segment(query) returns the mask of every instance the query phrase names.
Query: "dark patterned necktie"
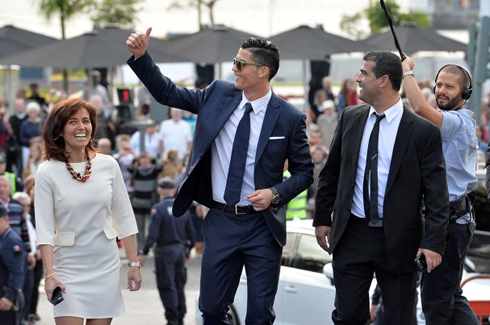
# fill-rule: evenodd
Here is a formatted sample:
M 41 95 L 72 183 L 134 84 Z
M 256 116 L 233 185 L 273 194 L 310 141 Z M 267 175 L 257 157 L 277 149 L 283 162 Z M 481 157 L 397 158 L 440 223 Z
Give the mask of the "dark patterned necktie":
M 245 169 L 250 133 L 250 113 L 252 110 L 252 105 L 248 102 L 245 106 L 245 112 L 237 127 L 237 128 L 233 144 L 232 155 L 230 161 L 230 165 L 228 173 L 227 182 L 224 197 L 225 200 L 228 205 L 235 205 L 240 201 L 240 197 L 242 186 Z
M 369 225 L 373 227 L 382 227 L 382 221 L 379 217 L 378 204 L 378 152 L 379 130 L 380 122 L 386 115 L 377 115 L 375 112 L 376 120 L 370 136 L 366 160 L 366 165 L 364 177 L 363 187 L 364 209 L 366 218 L 370 219 Z M 370 188 L 370 193 L 368 189 L 368 188 Z

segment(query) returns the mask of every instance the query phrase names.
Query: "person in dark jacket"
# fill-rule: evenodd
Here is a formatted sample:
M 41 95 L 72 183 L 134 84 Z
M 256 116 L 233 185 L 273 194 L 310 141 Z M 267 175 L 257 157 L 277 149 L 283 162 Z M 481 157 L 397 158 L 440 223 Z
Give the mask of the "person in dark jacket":
M 151 212 L 151 218 L 149 232 L 143 249 L 140 253 L 140 261 L 143 267 L 150 249 L 154 245 L 157 284 L 160 296 L 165 309 L 165 315 L 168 325 L 182 325 L 186 311 L 185 294 L 184 287 L 187 277 L 187 271 L 185 265 L 187 247 L 193 247 L 195 240 L 194 230 L 191 218 L 188 212 L 179 218 L 173 217 L 172 208 L 176 191 L 175 183 L 169 178 L 164 178 L 159 184 L 157 191 L 161 200 L 158 204 L 154 206 Z
M 0 325 L 18 325 L 20 320 L 18 313 L 22 308 L 23 301 L 22 288 L 24 280 L 24 266 L 26 254 L 23 243 L 19 236 L 10 228 L 8 213 L 7 209 L 0 205 Z

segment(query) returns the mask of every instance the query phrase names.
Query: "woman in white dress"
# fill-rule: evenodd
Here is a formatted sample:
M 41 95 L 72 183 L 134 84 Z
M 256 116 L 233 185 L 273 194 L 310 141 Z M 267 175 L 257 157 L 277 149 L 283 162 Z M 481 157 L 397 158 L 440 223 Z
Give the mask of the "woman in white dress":
M 83 99 L 73 98 L 61 102 L 54 106 L 46 120 L 42 136 L 44 141 L 46 162 L 41 165 L 36 173 L 35 196 L 36 225 L 38 244 L 42 254 L 45 276 L 45 291 L 50 302 L 55 288 L 59 286 L 64 294 L 64 301 L 53 307 L 56 325 L 82 325 L 86 319 L 86 325 L 109 325 L 113 318 L 125 313 L 120 286 L 120 263 L 119 252 L 116 242 L 116 235 L 122 240 L 128 258 L 127 287 L 130 291 L 137 291 L 141 285 L 141 277 L 135 243 L 135 234 L 138 232 L 134 215 L 118 164 L 113 157 L 97 153 L 92 144 L 96 129 L 96 114 L 92 105 Z

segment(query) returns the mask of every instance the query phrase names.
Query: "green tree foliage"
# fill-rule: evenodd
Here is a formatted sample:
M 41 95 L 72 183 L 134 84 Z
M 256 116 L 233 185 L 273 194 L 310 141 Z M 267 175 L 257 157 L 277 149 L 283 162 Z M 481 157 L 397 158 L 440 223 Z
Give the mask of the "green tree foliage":
M 85 10 L 93 4 L 93 0 L 39 0 L 39 10 L 48 20 L 55 16 L 59 15 L 62 36 L 62 40 L 66 38 L 66 21 L 72 18 L 74 15 L 85 12 Z
M 388 22 L 381 6 L 378 1 L 371 1 L 369 6 L 362 11 L 349 16 L 350 15 L 344 15 L 341 20 L 340 26 L 343 31 L 354 38 L 359 39 L 379 33 L 385 30 L 388 26 Z M 395 0 L 385 0 L 385 4 L 387 9 L 390 14 L 394 26 L 399 26 L 406 23 L 411 23 L 423 28 L 431 27 L 431 24 L 429 16 L 421 12 L 415 11 L 411 11 L 407 13 L 400 12 L 400 7 Z M 369 35 L 362 29 L 363 23 L 362 25 L 363 20 L 367 20 L 370 30 Z
M 123 28 L 133 29 L 136 20 L 137 14 L 142 9 L 136 7 L 142 0 L 103 0 L 94 3 L 91 18 L 92 21 L 101 25 L 108 24 L 116 25 Z

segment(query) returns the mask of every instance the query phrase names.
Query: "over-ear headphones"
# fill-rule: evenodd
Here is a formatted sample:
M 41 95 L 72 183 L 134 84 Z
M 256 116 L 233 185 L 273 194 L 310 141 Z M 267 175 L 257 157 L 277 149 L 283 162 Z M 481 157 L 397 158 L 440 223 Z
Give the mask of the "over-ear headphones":
M 467 77 L 469 81 L 468 85 L 463 87 L 462 93 L 461 95 L 463 100 L 467 100 L 471 97 L 473 85 L 472 84 L 472 77 L 470 72 L 464 67 L 460 65 L 456 64 L 447 64 L 443 66 L 442 66 L 437 73 L 435 79 L 435 83 L 437 83 L 437 80 L 440 73 L 443 69 L 449 66 L 454 66 L 458 68 L 464 72 Z M 433 90 L 434 94 L 437 86 L 434 86 Z

